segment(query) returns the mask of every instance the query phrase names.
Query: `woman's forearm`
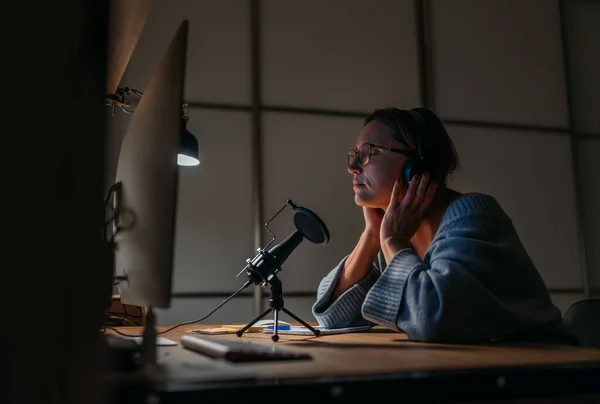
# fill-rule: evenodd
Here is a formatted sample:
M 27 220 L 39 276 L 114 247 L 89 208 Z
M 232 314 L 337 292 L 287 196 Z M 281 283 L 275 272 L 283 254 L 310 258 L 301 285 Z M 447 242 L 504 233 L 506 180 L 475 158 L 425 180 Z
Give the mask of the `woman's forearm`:
M 343 293 L 365 277 L 371 268 L 376 257 L 380 249 L 379 235 L 364 230 L 356 246 L 346 260 L 338 281 L 336 288 L 332 296 L 333 300 L 337 299 Z

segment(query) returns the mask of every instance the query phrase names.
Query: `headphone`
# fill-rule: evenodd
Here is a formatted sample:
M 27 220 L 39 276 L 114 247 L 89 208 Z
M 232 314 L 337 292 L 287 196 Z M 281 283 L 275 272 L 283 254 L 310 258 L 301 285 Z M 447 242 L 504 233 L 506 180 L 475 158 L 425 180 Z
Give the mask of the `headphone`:
M 417 142 L 417 148 L 416 155 L 414 152 L 409 155 L 407 160 L 402 169 L 402 178 L 406 186 L 408 186 L 410 179 L 417 174 L 421 174 L 426 171 L 425 162 L 422 146 L 422 140 L 426 133 L 425 126 L 425 122 L 422 116 L 419 112 L 412 110 L 406 110 L 412 117 L 415 124 L 415 135 Z

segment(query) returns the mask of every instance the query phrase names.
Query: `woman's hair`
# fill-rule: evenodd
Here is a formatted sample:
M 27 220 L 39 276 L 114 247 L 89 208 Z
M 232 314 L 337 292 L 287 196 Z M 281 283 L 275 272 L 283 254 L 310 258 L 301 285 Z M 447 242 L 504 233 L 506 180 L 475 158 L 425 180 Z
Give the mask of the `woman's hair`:
M 445 184 L 450 176 L 460 168 L 459 158 L 453 143 L 442 123 L 435 113 L 426 108 L 414 108 L 409 111 L 390 107 L 375 110 L 364 122 L 364 126 L 372 121 L 379 121 L 392 128 L 394 138 L 409 148 L 413 150 L 416 158 L 419 144 L 423 158 L 423 164 L 433 179 Z M 420 125 L 413 116 L 416 111 L 416 118 L 422 117 Z

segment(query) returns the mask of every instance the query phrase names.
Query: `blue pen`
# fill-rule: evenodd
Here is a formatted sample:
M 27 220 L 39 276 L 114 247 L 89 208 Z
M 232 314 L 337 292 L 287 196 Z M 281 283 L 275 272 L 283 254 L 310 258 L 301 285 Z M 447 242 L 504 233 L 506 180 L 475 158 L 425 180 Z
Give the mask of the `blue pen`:
M 291 326 L 289 325 L 278 325 L 278 330 L 290 330 L 291 328 Z M 273 330 L 274 326 L 273 325 L 269 325 L 268 327 L 267 325 L 267 329 L 272 330 Z

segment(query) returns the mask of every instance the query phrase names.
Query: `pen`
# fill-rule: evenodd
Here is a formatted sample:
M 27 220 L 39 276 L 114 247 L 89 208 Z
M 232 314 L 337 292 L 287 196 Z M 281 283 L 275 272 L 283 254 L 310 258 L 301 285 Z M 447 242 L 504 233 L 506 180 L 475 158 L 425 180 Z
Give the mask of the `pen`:
M 278 325 L 278 330 L 290 330 L 291 328 L 291 326 L 289 325 Z M 274 326 L 273 325 L 269 325 L 268 327 L 267 325 L 267 329 L 272 330 L 273 330 Z

